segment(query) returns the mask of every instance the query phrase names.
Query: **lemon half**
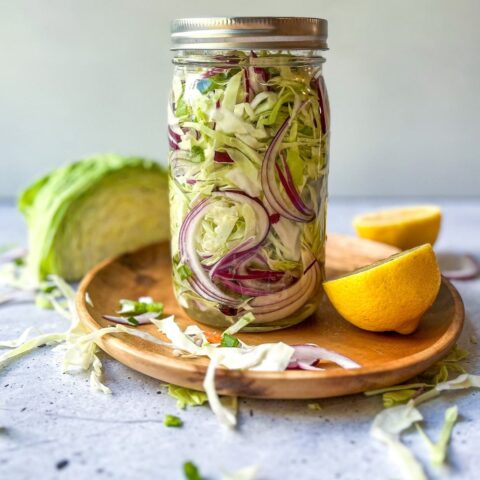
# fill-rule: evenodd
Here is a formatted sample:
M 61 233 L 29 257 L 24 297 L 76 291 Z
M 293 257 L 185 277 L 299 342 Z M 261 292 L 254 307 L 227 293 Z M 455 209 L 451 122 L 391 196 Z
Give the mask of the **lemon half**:
M 323 282 L 324 289 L 329 299 L 337 311 L 348 321 L 360 328 L 371 331 L 394 331 L 404 334 L 412 333 L 417 328 L 421 318 L 426 311 L 433 303 L 439 291 L 441 280 L 441 276 L 434 252 L 430 244 L 426 244 L 407 251 L 399 253 L 388 258 L 333 280 Z
M 440 229 L 441 219 L 441 213 L 440 208 L 432 205 L 425 205 L 423 206 L 414 206 L 391 209 L 360 215 L 354 218 L 353 225 L 359 237 L 389 244 L 404 250 L 427 243 L 434 244 L 437 238 Z

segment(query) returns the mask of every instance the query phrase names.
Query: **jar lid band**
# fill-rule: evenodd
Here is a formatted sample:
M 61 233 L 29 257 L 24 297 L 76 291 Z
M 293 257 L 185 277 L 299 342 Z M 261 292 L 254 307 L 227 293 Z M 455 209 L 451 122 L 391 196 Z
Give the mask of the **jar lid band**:
M 237 49 L 263 48 L 268 49 L 308 49 L 327 50 L 328 23 L 325 19 L 301 17 L 215 17 L 211 18 L 193 18 L 177 19 L 172 22 L 171 27 L 172 50 Z

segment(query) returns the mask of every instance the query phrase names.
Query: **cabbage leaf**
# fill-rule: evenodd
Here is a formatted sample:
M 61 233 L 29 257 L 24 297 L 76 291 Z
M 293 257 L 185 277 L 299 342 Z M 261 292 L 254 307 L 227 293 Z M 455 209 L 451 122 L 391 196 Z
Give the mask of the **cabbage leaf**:
M 155 162 L 136 157 L 123 157 L 111 154 L 93 156 L 60 168 L 37 181 L 21 194 L 18 205 L 27 220 L 29 235 L 29 253 L 27 259 L 28 270 L 35 280 L 41 280 L 50 274 L 56 274 L 68 280 L 78 280 L 92 267 L 105 258 L 136 249 L 154 242 L 169 239 L 167 175 L 165 170 Z

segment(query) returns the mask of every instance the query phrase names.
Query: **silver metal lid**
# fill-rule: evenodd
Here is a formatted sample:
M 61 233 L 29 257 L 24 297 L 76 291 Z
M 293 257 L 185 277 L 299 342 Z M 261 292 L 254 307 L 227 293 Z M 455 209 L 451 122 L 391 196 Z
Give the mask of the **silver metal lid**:
M 171 25 L 172 50 L 191 49 L 248 49 L 252 48 L 283 49 L 310 49 L 327 50 L 328 21 L 318 18 L 296 17 L 214 17 L 210 18 L 187 18 L 174 20 Z

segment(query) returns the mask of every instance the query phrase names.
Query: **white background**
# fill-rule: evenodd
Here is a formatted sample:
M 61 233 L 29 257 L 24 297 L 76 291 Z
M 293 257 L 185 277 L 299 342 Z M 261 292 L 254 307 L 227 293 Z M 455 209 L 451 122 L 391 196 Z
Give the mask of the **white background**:
M 480 2 L 475 0 L 361 0 L 234 0 L 0 0 L 0 197 L 12 196 L 37 176 L 57 166 L 90 153 L 112 151 L 125 154 L 142 154 L 165 162 L 165 101 L 171 75 L 169 44 L 169 22 L 171 18 L 187 16 L 251 15 L 317 16 L 329 19 L 329 49 L 325 71 L 332 107 L 331 193 L 335 195 L 435 195 L 456 196 L 480 194 Z

